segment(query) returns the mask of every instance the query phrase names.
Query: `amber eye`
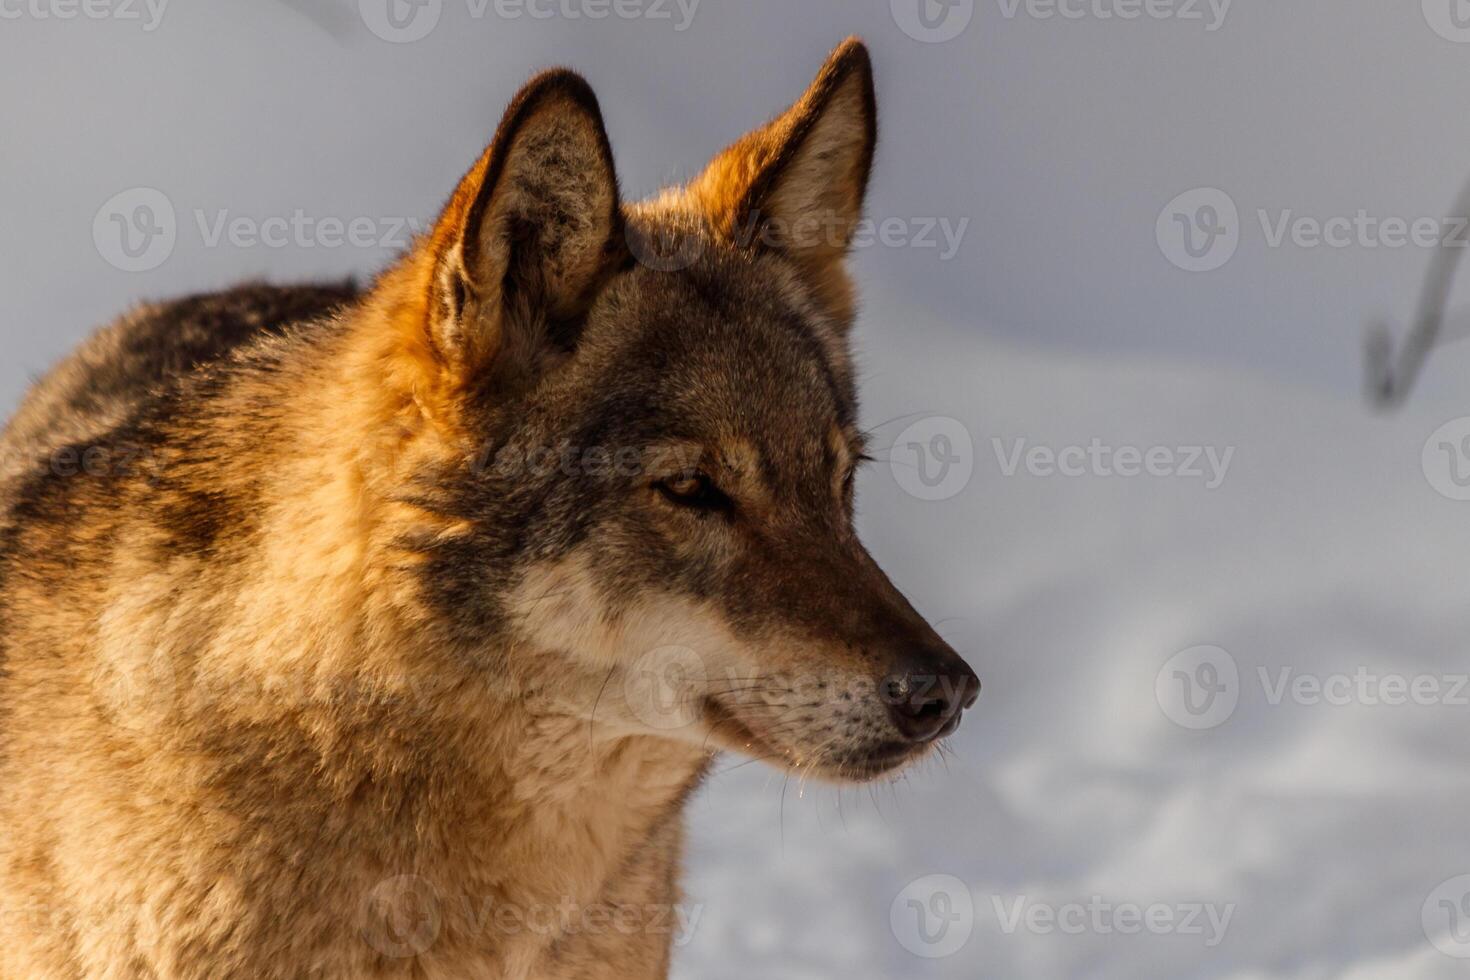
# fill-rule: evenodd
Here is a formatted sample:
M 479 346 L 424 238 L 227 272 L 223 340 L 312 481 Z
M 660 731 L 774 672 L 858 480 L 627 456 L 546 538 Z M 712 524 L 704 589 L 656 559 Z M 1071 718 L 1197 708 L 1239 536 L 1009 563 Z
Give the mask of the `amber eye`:
M 658 482 L 654 487 L 671 503 L 686 508 L 704 511 L 730 511 L 733 507 L 733 501 L 717 487 L 707 475 L 701 472 L 695 471 L 677 475 Z

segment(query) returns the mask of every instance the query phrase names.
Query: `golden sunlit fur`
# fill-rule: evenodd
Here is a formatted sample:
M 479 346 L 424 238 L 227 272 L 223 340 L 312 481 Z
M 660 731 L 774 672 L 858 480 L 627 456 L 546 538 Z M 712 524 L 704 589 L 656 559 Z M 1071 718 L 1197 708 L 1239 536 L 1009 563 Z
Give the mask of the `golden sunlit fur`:
M 846 337 L 855 309 L 842 261 L 861 208 L 876 133 L 868 53 L 853 40 L 839 49 L 795 108 L 722 154 L 690 189 L 625 208 L 595 97 L 570 71 L 539 75 L 514 99 L 492 143 L 455 190 L 435 228 L 370 288 L 253 286 L 142 308 L 93 338 L 33 389 L 0 443 L 0 891 L 0 980 L 427 980 L 666 977 L 673 938 L 697 919 L 678 889 L 685 802 L 721 747 L 847 779 L 890 772 L 954 729 L 974 678 L 881 573 L 851 532 L 852 472 L 860 453 Z M 894 705 L 841 688 L 925 668 L 952 682 L 942 732 L 930 702 Z M 688 267 L 663 272 L 639 262 L 629 240 L 657 229 L 693 232 L 701 248 Z M 626 474 L 565 453 L 566 445 L 632 461 Z M 561 449 L 558 466 L 534 466 L 525 449 Z M 923 736 L 901 735 L 899 717 L 934 721 Z M 836 236 L 807 237 L 811 217 Z

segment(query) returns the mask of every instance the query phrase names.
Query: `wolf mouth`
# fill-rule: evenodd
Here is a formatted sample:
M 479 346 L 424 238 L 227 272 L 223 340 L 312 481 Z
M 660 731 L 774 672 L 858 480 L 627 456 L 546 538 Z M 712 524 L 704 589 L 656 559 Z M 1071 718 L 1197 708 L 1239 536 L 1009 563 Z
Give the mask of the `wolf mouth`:
M 857 780 L 869 780 L 894 772 L 922 757 L 929 749 L 929 745 L 917 745 L 899 742 L 887 742 L 865 752 L 855 752 L 834 758 L 830 763 L 845 777 Z
M 703 715 L 712 733 L 728 747 L 763 761 L 794 769 L 809 765 L 834 777 L 845 780 L 866 781 L 897 770 L 925 755 L 930 746 L 899 741 L 885 741 L 871 747 L 826 751 L 813 758 L 803 758 L 798 749 L 778 748 L 759 732 L 739 717 L 736 711 L 712 696 L 704 699 Z
M 762 760 L 782 764 L 794 762 L 791 751 L 775 749 L 752 728 L 739 718 L 735 711 L 713 697 L 705 697 L 703 705 L 703 715 L 712 733 L 733 747 L 738 747 L 746 753 Z

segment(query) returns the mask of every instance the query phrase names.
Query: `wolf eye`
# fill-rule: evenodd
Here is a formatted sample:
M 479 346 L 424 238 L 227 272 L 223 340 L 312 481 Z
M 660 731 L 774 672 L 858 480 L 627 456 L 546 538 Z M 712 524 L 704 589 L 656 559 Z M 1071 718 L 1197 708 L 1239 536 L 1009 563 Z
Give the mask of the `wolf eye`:
M 733 509 L 733 501 L 716 486 L 705 473 L 693 472 L 678 475 L 658 482 L 655 486 L 666 499 L 678 506 L 705 511 L 727 511 Z
M 844 501 L 851 501 L 854 495 L 856 477 L 862 465 L 873 461 L 873 457 L 865 453 L 861 453 L 856 458 L 853 464 L 844 477 L 842 487 L 842 496 Z

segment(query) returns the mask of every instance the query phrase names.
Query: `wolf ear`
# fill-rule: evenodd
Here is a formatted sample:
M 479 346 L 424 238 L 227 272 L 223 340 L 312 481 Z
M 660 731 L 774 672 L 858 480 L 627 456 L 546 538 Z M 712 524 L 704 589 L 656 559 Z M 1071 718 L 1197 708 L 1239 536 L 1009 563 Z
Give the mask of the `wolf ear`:
M 533 79 L 514 98 L 488 148 L 458 186 L 432 232 L 433 277 L 428 305 L 430 342 L 437 360 L 462 386 L 535 373 L 541 362 L 573 346 L 577 324 L 614 262 L 622 237 L 621 209 L 612 154 L 595 95 L 584 79 L 567 70 L 552 70 Z
M 688 190 L 720 235 L 745 247 L 774 249 L 792 257 L 834 311 L 850 316 L 853 299 L 843 263 L 861 217 L 876 144 L 876 103 L 870 55 L 861 41 L 852 37 L 834 51 L 801 99 L 783 114 L 722 152 Z

